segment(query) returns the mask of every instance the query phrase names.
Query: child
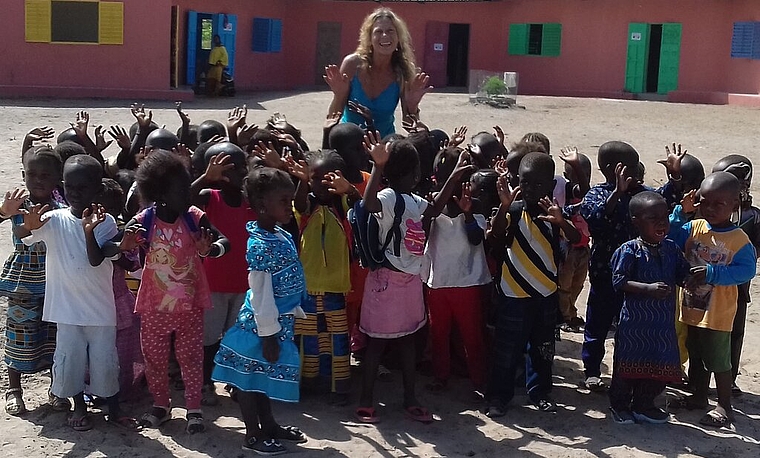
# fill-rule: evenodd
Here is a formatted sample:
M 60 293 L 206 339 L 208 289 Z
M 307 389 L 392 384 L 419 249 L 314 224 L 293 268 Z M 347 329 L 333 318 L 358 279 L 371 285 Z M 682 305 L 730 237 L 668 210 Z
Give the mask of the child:
M 294 204 L 296 218 L 301 236 L 299 242 L 299 254 L 304 270 L 308 299 L 301 305 L 307 317 L 295 321 L 295 341 L 302 356 L 302 388 L 330 392 L 330 402 L 336 405 L 347 405 L 350 386 L 349 331 L 347 323 L 345 297 L 351 290 L 350 263 L 350 229 L 346 216 L 348 206 L 341 196 L 331 193 L 325 182 L 328 173 L 344 173 L 345 161 L 333 150 L 321 150 L 307 153 L 308 169 L 293 169 L 293 174 L 299 181 Z
M 504 252 L 496 311 L 496 347 L 494 351 L 494 362 L 487 394 L 488 404 L 486 415 L 492 418 L 504 416 L 507 403 L 514 397 L 516 366 L 527 346 L 526 387 L 531 400 L 542 412 L 556 412 L 556 405 L 549 395 L 552 383 L 552 365 L 555 341 L 554 334 L 558 308 L 557 289 L 557 259 L 559 255 L 559 229 L 572 244 L 580 239 L 578 232 L 562 215 L 561 207 L 550 200 L 554 185 L 554 162 L 547 154 L 535 152 L 524 156 L 519 169 L 520 187 L 513 189 L 508 186 L 506 175 L 499 178 L 500 207 L 492 221 L 488 238 Z M 518 193 L 522 195 L 522 202 L 513 203 Z
M 615 347 L 612 379 L 609 392 L 611 415 L 615 422 L 622 424 L 631 424 L 635 421 L 647 423 L 664 423 L 668 421 L 669 414 L 654 405 L 654 399 L 664 390 L 666 382 L 679 382 L 682 376 L 676 334 L 674 326 L 676 285 L 682 285 L 689 273 L 689 265 L 678 246 L 672 240 L 667 239 L 669 210 L 666 200 L 656 192 L 644 191 L 632 197 L 628 206 L 632 223 L 639 233 L 639 237 L 625 243 L 615 251 L 611 260 L 613 289 L 623 292 L 623 304 L 619 323 L 615 337 Z
M 588 262 L 590 254 L 589 244 L 590 238 L 588 225 L 578 211 L 579 205 L 589 188 L 589 182 L 591 174 L 591 162 L 586 155 L 578 153 L 576 149 L 570 149 L 561 156 L 564 162 L 564 175 L 567 180 L 566 190 L 567 204 L 566 209 L 571 221 L 582 237 L 578 243 L 567 246 L 563 261 L 560 266 L 558 276 L 559 300 L 559 308 L 563 321 L 561 329 L 567 332 L 580 332 L 585 322 L 582 318 L 578 316 L 575 304 L 583 288 L 588 272 Z
M 93 428 L 84 399 L 85 373 L 88 366 L 90 377 L 89 389 L 95 395 L 106 398 L 109 412 L 107 421 L 126 428 L 135 428 L 135 421 L 122 415 L 119 407 L 118 356 L 116 345 L 116 313 L 112 282 L 112 263 L 105 260 L 105 256 L 115 254 L 116 250 L 110 241 L 118 232 L 114 218 L 92 204 L 101 188 L 103 169 L 96 159 L 86 155 L 79 155 L 68 158 L 63 169 L 64 190 L 71 208 L 50 210 L 48 205 L 37 204 L 29 208 L 16 235 L 28 246 L 43 240 L 47 246 L 44 321 L 57 323 L 56 349 L 53 360 L 53 375 L 52 394 L 61 397 L 74 397 L 74 410 L 67 419 L 68 425 L 78 432 Z
M 588 298 L 582 355 L 585 377 L 583 384 L 590 391 L 604 391 L 606 387 L 601 378 L 601 363 L 605 352 L 604 343 L 614 319 L 619 313 L 622 306 L 622 293 L 613 289 L 610 262 L 613 252 L 620 246 L 637 235 L 630 221 L 628 206 L 631 197 L 643 189 L 633 178 L 639 162 L 639 155 L 631 145 L 618 141 L 609 141 L 600 146 L 597 159 L 599 167 L 605 178 L 605 182 L 594 186 L 587 192 L 580 204 L 579 213 L 587 222 L 592 241 L 588 274 L 591 287 Z
M 404 393 L 403 407 L 408 418 L 425 423 L 433 421 L 432 414 L 420 404 L 415 395 L 415 363 L 416 353 L 414 335 L 426 322 L 422 285 L 420 277 L 426 234 L 431 218 L 438 216 L 464 174 L 475 169 L 466 163 L 469 159 L 466 153 L 461 154 L 454 170 L 432 205 L 411 192 L 420 180 L 420 165 L 416 150 L 408 141 L 400 140 L 382 145 L 378 132 L 367 134 L 365 145 L 374 162 L 370 180 L 364 195 L 365 207 L 379 222 L 379 240 L 385 240 L 394 225 L 396 200 L 404 198 L 404 212 L 397 230 L 385 252 L 386 265 L 368 274 L 360 319 L 360 330 L 369 336 L 366 354 L 363 384 L 359 405 L 354 414 L 358 421 L 374 424 L 378 419 L 373 403 L 374 385 L 380 360 L 388 343 L 395 342 L 399 350 L 403 375 Z M 389 187 L 378 192 L 382 176 L 387 179 Z
M 140 394 L 141 383 L 144 376 L 144 365 L 140 342 L 140 327 L 139 316 L 134 314 L 135 296 L 128 286 L 127 279 L 130 272 L 134 272 L 141 268 L 138 249 L 127 252 L 122 252 L 117 260 L 113 260 L 113 285 L 117 316 L 117 323 L 116 344 L 119 360 L 119 378 L 120 396 L 123 400 L 136 399 Z M 101 192 L 96 199 L 117 222 L 117 226 L 123 229 L 124 223 L 119 218 L 125 202 L 123 188 L 114 180 L 104 177 Z
M 307 438 L 297 427 L 278 425 L 273 417 L 270 399 L 296 403 L 299 398 L 300 359 L 293 337 L 295 317 L 305 318 L 301 306 L 306 297 L 304 273 L 292 237 L 278 225 L 292 220 L 293 182 L 286 172 L 271 168 L 258 168 L 251 171 L 244 182 L 248 200 L 258 215 L 258 220 L 246 224 L 249 235 L 246 257 L 248 264 L 248 283 L 250 287 L 235 324 L 224 336 L 215 359 L 216 364 L 212 376 L 215 381 L 231 384 L 237 389 L 237 397 L 246 430 L 243 449 L 265 455 L 283 454 L 287 449 L 278 441 L 304 442 Z
M 429 387 L 432 391 L 440 391 L 446 388 L 451 371 L 450 338 L 454 325 L 459 330 L 465 348 L 468 373 L 476 392 L 482 393 L 485 388 L 485 377 L 486 373 L 482 307 L 484 286 L 492 282 L 483 246 L 487 219 L 481 214 L 474 215 L 469 177 L 464 177 L 467 181 L 459 185 L 461 197 L 454 197 L 448 201 L 442 213 L 432 221 L 423 262 L 422 277 L 428 286 L 427 303 L 429 310 L 433 368 L 435 379 Z M 436 191 L 440 191 L 454 170 L 461 150 L 457 148 L 446 148 L 437 155 L 434 162 L 434 179 L 438 185 Z
M 228 142 L 216 143 L 205 151 L 206 172 L 193 183 L 191 188 L 192 202 L 204 208 L 209 222 L 227 236 L 231 247 L 230 253 L 222 259 L 206 258 L 203 263 L 210 289 L 212 308 L 205 311 L 204 322 L 203 397 L 201 401 L 202 405 L 215 405 L 219 402 L 211 376 L 214 358 L 219 348 L 219 343 L 224 333 L 233 326 L 237 315 L 244 301 L 247 288 L 245 250 L 247 238 L 246 225 L 249 221 L 255 221 L 257 216 L 243 196 L 243 181 L 247 173 L 245 153 L 237 146 Z M 220 189 L 210 189 L 215 185 Z
M 27 149 L 22 156 L 25 185 L 30 194 L 18 189 L 7 193 L 0 209 L 0 222 L 10 219 L 12 223 L 14 251 L 5 262 L 0 279 L 0 294 L 8 299 L 7 317 L 5 333 L 5 361 L 8 371 L 8 389 L 5 394 L 5 409 L 8 414 L 16 416 L 26 412 L 21 384 L 21 373 L 31 374 L 50 368 L 53 362 L 56 336 L 56 325 L 42 320 L 45 286 L 45 244 L 41 242 L 28 246 L 21 241 L 18 234 L 23 223 L 23 211 L 37 204 L 48 205 L 54 209 L 63 207 L 52 196 L 61 180 L 62 163 L 59 155 L 48 144 Z M 49 393 L 49 401 L 55 411 L 68 411 L 71 406 L 68 400 Z
M 209 222 L 205 214 L 198 208 L 190 205 L 190 175 L 180 159 L 168 151 L 158 150 L 147 156 L 138 170 L 137 183 L 139 194 L 147 201 L 155 203 L 137 215 L 126 225 L 127 234 L 121 244 L 122 251 L 134 249 L 136 232 L 142 230 L 146 252 L 145 263 L 135 308 L 141 319 L 141 340 L 148 386 L 154 400 L 153 409 L 141 417 L 140 426 L 155 428 L 172 418 L 168 376 L 168 361 L 172 335 L 174 335 L 174 347 L 184 380 L 187 415 L 186 431 L 191 435 L 205 430 L 200 402 L 201 398 L 203 364 L 203 313 L 211 304 L 208 284 L 201 263 L 201 257 L 222 257 L 229 249 L 229 242 Z
M 752 205 L 752 197 L 749 190 L 751 184 L 753 168 L 751 162 L 747 157 L 739 155 L 729 155 L 718 161 L 713 167 L 712 172 L 725 171 L 733 174 L 739 179 L 741 186 L 739 215 L 737 219 L 738 225 L 747 235 L 755 248 L 756 255 L 760 254 L 760 209 Z M 747 305 L 750 301 L 750 281 L 738 286 L 738 304 L 731 335 L 732 391 L 734 395 L 741 395 L 742 391 L 735 382 L 738 374 L 746 322 Z
M 671 217 L 671 230 L 669 235 L 684 251 L 691 266 L 691 276 L 683 293 L 680 321 L 688 325 L 687 338 L 687 347 L 689 355 L 689 378 L 695 392 L 683 402 L 689 408 L 706 408 L 710 373 L 714 372 L 719 404 L 700 419 L 700 424 L 716 427 L 731 426 L 734 418 L 731 403 L 732 370 L 731 361 L 731 333 L 737 309 L 738 285 L 749 281 L 755 275 L 756 263 L 755 251 L 746 234 L 731 222 L 731 215 L 739 209 L 741 184 L 735 176 L 727 172 L 715 172 L 704 179 L 699 190 L 700 202 L 696 202 L 694 191 L 686 195 L 681 206 L 676 207 Z M 683 224 L 685 214 L 692 213 L 698 209 L 700 218 Z

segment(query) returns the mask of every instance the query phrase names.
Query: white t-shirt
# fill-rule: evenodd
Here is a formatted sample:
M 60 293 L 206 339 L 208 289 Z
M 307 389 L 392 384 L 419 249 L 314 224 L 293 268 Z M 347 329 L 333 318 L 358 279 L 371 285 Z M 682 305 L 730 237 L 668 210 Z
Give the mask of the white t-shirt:
M 426 248 L 422 272 L 422 278 L 430 288 L 465 287 L 488 284 L 492 281 L 486 260 L 483 242 L 477 245 L 472 245 L 468 240 L 465 225 L 465 215 L 461 214 L 453 218 L 442 213 L 432 221 Z M 478 226 L 484 231 L 486 227 L 485 217 L 476 213 L 474 217 Z
M 389 245 L 386 251 L 386 258 L 397 270 L 414 275 L 420 275 L 426 238 L 422 223 L 422 216 L 428 205 L 424 199 L 412 194 L 402 194 L 405 202 L 405 209 L 400 226 L 400 231 L 403 238 L 400 245 L 400 255 L 395 257 L 393 248 L 394 242 Z M 394 189 L 387 188 L 378 192 L 377 196 L 382 206 L 382 212 L 374 214 L 379 223 L 380 243 L 384 243 L 387 235 L 393 225 L 396 197 Z
M 74 216 L 68 208 L 52 210 L 43 216 L 47 223 L 22 240 L 27 246 L 38 241 L 44 241 L 47 247 L 46 262 L 46 278 L 43 320 L 56 323 L 83 326 L 116 326 L 116 311 L 113 290 L 113 266 L 110 260 L 106 259 L 97 267 L 90 266 L 87 254 L 85 235 L 81 219 Z M 110 215 L 106 215 L 106 219 L 95 228 L 94 234 L 98 244 L 102 245 L 117 235 L 118 231 L 114 218 Z
M 555 175 L 555 186 L 553 192 L 553 197 L 558 203 L 560 207 L 564 208 L 566 201 L 566 192 L 567 180 L 564 176 L 560 175 Z

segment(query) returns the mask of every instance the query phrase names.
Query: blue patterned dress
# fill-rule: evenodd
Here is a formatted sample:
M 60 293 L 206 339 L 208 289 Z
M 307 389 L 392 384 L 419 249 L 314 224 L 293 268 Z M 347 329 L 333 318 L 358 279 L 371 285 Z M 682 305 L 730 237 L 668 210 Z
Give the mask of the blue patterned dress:
M 212 374 L 212 380 L 229 384 L 243 391 L 264 393 L 272 399 L 288 402 L 299 401 L 300 357 L 293 338 L 295 314 L 301 311 L 300 306 L 306 297 L 304 273 L 292 238 L 289 233 L 278 227 L 274 233 L 259 228 L 257 222 L 249 222 L 246 227 L 249 237 L 246 257 L 250 271 L 265 272 L 271 276 L 272 291 L 248 291 L 234 327 L 225 334 L 215 359 L 215 367 Z M 279 360 L 274 363 L 268 362 L 263 356 L 262 340 L 259 336 L 252 299 L 257 294 L 272 294 L 279 313 L 279 322 L 281 329 L 276 335 L 279 341 L 280 349 Z
M 680 381 L 682 376 L 677 338 L 675 328 L 676 285 L 682 283 L 689 273 L 689 265 L 680 249 L 673 241 L 666 239 L 656 247 L 649 246 L 638 238 L 626 242 L 614 252 L 611 263 L 613 287 L 619 291 L 627 280 L 647 283 L 664 282 L 672 287 L 673 291 L 665 299 L 657 299 L 650 296 L 628 293 L 624 293 L 624 300 L 615 339 L 613 376 L 632 379 L 653 379 L 665 382 Z

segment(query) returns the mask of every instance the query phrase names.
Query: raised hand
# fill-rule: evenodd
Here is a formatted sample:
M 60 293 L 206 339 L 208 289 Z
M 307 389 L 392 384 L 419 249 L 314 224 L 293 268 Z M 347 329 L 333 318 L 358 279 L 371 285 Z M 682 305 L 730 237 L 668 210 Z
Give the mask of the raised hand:
M 348 94 L 350 89 L 350 81 L 347 74 L 340 72 L 340 68 L 336 65 L 332 64 L 325 67 L 325 74 L 323 77 L 333 93 L 340 96 L 344 96 Z
M 277 131 L 272 134 L 279 140 L 280 144 L 286 147 L 292 151 L 296 151 L 297 152 L 301 151 L 301 146 L 294 137 L 290 134 Z
M 560 225 L 564 219 L 561 208 L 556 199 L 550 199 L 547 197 L 542 197 L 538 203 L 540 207 L 544 212 L 544 215 L 539 215 L 538 219 L 548 222 L 554 225 Z
M 242 107 L 235 107 L 229 112 L 227 120 L 227 126 L 228 132 L 237 132 L 238 129 L 245 124 L 246 120 L 247 112 L 247 105 L 244 104 Z
M 191 166 L 192 151 L 188 148 L 185 144 L 179 143 L 176 147 L 172 148 L 172 152 L 177 155 L 182 162 L 185 167 L 189 170 Z
M 364 144 L 365 150 L 370 156 L 375 165 L 379 168 L 383 167 L 387 164 L 390 154 L 390 143 L 384 145 L 381 142 L 381 137 L 379 131 L 367 132 L 364 137 Z
M 229 160 L 231 160 L 230 156 L 226 154 L 219 154 L 212 157 L 205 172 L 204 176 L 207 181 L 212 183 L 223 182 L 229 182 L 229 178 L 225 174 L 226 171 L 234 168 L 236 166 Z
M 501 158 L 496 160 L 493 165 L 494 170 L 500 175 L 508 174 L 508 170 L 507 163 L 506 159 Z
M 200 228 L 198 237 L 196 241 L 196 247 L 198 254 L 202 257 L 208 256 L 211 251 L 211 248 L 214 241 L 214 233 L 208 228 Z
M 560 159 L 575 169 L 580 166 L 580 154 L 578 149 L 574 146 L 566 146 L 560 150 Z
M 267 123 L 270 128 L 283 132 L 288 128 L 288 122 L 285 115 L 279 112 L 275 112 Z
M 87 135 L 87 131 L 90 118 L 88 112 L 83 110 L 78 112 L 74 123 L 70 123 L 70 125 L 74 130 L 78 136 L 82 137 Z
M 627 192 L 636 181 L 634 177 L 628 176 L 627 170 L 627 166 L 625 166 L 621 163 L 618 163 L 615 168 L 616 180 L 616 184 L 615 191 L 622 193 Z
M 681 177 L 681 162 L 688 150 L 682 148 L 681 144 L 672 143 L 672 149 L 665 145 L 666 158 L 657 161 L 657 163 L 662 164 L 666 168 L 669 178 L 680 179 Z
M 335 171 L 327 173 L 322 181 L 323 185 L 325 185 L 330 193 L 338 195 L 344 195 L 350 193 L 354 188 L 350 182 L 344 178 L 342 173 L 339 169 Z
M 470 155 L 468 151 L 462 151 L 459 156 L 457 163 L 449 178 L 457 180 L 461 178 L 466 172 L 474 172 L 476 168 L 471 162 Z
M 253 124 L 252 125 L 244 124 L 238 133 L 238 142 L 241 147 L 244 147 L 250 143 L 255 133 L 259 129 L 257 125 Z
M 125 231 L 119 246 L 120 251 L 131 251 L 139 246 L 142 246 L 145 242 L 144 234 L 146 231 L 144 227 L 138 223 L 125 229 Z
M 372 111 L 367 107 L 354 101 L 349 100 L 347 103 L 349 110 L 359 115 L 364 120 L 366 125 L 370 126 L 374 124 L 374 119 Z
M 42 220 L 42 216 L 50 210 L 50 205 L 46 204 L 45 205 L 35 204 L 29 208 L 26 212 L 23 212 L 23 219 L 24 221 L 23 226 L 26 230 L 31 231 L 38 229 L 45 225 L 48 221 L 48 219 Z
M 257 156 L 264 161 L 264 164 L 268 167 L 279 168 L 277 169 L 287 170 L 287 164 L 276 150 L 271 141 L 265 144 L 260 140 L 254 148 L 254 151 Z
M 449 143 L 449 147 L 456 147 L 464 142 L 466 138 L 467 126 L 463 125 L 454 129 L 453 133 L 450 138 Z
M 117 143 L 120 148 L 124 150 L 129 150 L 131 147 L 131 142 L 127 133 L 125 129 L 117 125 L 111 125 L 108 133 Z
M 105 131 L 102 125 L 98 125 L 95 129 L 95 142 L 96 148 L 100 153 L 113 143 L 113 140 L 107 141 L 105 139 Z
M 215 135 L 211 137 L 208 141 L 210 143 L 218 143 L 222 142 L 226 140 L 226 138 L 220 135 L 216 134 Z
M 310 179 L 310 170 L 306 161 L 302 160 L 296 161 L 291 154 L 288 154 L 285 159 L 286 164 L 288 173 L 300 181 L 304 183 L 308 183 Z
M 506 138 L 506 137 L 502 129 L 499 125 L 496 125 L 493 127 L 494 131 L 493 135 L 498 139 L 502 146 L 504 146 Z
M 176 101 L 175 104 L 176 109 L 179 116 L 183 125 L 189 125 L 191 124 L 191 120 L 190 118 L 183 110 L 181 101 Z
M 402 121 L 402 126 L 408 133 L 425 132 L 429 132 L 428 126 L 421 121 L 418 115 L 414 114 L 408 114 Z
M 145 129 L 149 127 L 152 121 L 152 111 L 150 110 L 146 113 L 144 104 L 139 104 L 135 103 L 130 106 L 130 110 L 132 114 L 135 118 L 137 122 L 140 129 Z
M 31 142 L 36 142 L 44 140 L 52 139 L 54 136 L 54 129 L 48 126 L 44 126 L 42 127 L 38 127 L 31 130 L 27 133 L 26 138 Z
M 497 191 L 502 207 L 508 208 L 519 196 L 521 191 L 519 186 L 512 188 L 509 183 L 508 178 L 506 174 L 501 174 L 497 181 Z
M 432 90 L 434 87 L 429 85 L 430 78 L 425 72 L 418 72 L 411 81 L 406 81 L 404 85 L 404 100 L 410 112 L 415 112 L 419 104 L 424 95 Z
M 107 212 L 103 206 L 99 204 L 92 204 L 90 208 L 85 208 L 82 215 L 82 225 L 85 233 L 92 233 L 97 226 L 104 221 L 105 221 Z
M 1 206 L 0 207 L 0 213 L 5 219 L 22 213 L 21 208 L 27 197 L 26 192 L 24 189 L 17 188 L 12 191 L 5 192 L 5 197 Z
M 339 123 L 342 117 L 342 112 L 335 112 L 333 113 L 328 113 L 325 120 L 323 127 L 324 130 L 329 130 Z
M 695 213 L 699 206 L 697 199 L 697 194 L 698 190 L 694 189 L 685 194 L 681 201 L 682 211 L 686 213 Z
M 471 186 L 469 182 L 467 182 L 462 184 L 461 197 L 453 196 L 454 199 L 459 207 L 463 213 L 470 213 L 472 209 L 472 205 Z

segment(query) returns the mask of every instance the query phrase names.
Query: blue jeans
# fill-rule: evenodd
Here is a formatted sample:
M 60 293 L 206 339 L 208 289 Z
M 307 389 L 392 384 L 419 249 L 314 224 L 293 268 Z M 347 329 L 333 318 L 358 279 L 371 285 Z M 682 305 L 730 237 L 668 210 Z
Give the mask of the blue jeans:
M 584 335 L 584 341 L 582 347 L 582 360 L 586 377 L 601 377 L 601 365 L 605 352 L 605 341 L 610 328 L 615 317 L 619 315 L 622 307 L 623 297 L 622 293 L 615 291 L 612 286 L 611 276 L 601 275 L 597 277 L 590 278 L 591 288 L 588 297 Z
M 543 398 L 551 391 L 552 381 L 552 368 L 555 346 L 554 335 L 558 306 L 558 297 L 555 293 L 547 297 L 527 298 L 512 298 L 499 295 L 496 307 L 496 320 L 494 356 L 487 394 L 488 400 L 506 404 L 514 397 L 516 369 L 527 346 L 526 373 L 526 389 L 531 399 L 535 401 Z

